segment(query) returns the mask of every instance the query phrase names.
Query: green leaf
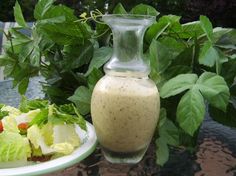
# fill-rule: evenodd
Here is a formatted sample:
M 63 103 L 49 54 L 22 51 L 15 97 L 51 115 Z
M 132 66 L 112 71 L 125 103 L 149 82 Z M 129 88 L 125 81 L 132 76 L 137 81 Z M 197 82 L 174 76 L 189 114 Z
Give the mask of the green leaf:
M 150 26 L 145 35 L 145 40 L 150 43 L 152 43 L 150 42 L 154 39 L 156 39 L 169 27 L 170 23 L 165 23 L 167 22 L 159 21 L 161 22 L 156 22 L 152 25 Z
M 20 101 L 19 107 L 20 111 L 26 113 L 32 110 L 40 109 L 44 109 L 45 108 L 49 105 L 49 101 L 48 100 L 38 99 L 29 100 L 24 96 L 21 97 L 21 103 Z
M 204 72 L 199 78 L 196 84 L 197 87 L 200 91 L 204 98 L 208 100 L 209 103 L 213 106 L 222 110 L 222 111 L 226 111 L 226 109 L 230 95 L 228 86 L 223 77 L 220 76 L 215 74 L 216 73 Z
M 156 71 L 158 74 L 164 72 L 168 67 L 171 63 L 172 60 L 174 56 L 172 52 L 170 52 L 169 48 L 166 47 L 166 46 L 159 42 L 155 40 L 153 40 L 149 48 L 149 54 L 150 60 L 151 72 Z
M 216 61 L 220 60 L 219 59 L 219 56 L 217 50 L 212 46 L 211 42 L 207 41 L 207 43 L 206 41 L 200 51 L 199 59 L 199 63 L 207 66 L 212 67 L 215 65 Z
M 46 23 L 40 26 L 40 31 L 38 32 L 41 32 L 46 35 L 50 39 L 56 43 L 60 45 L 79 44 L 84 44 L 85 39 L 88 39 L 90 36 L 89 32 L 86 27 L 86 24 L 85 24 L 78 22 L 67 22 L 63 23 L 52 23 L 54 24 Z
M 70 8 L 66 6 L 62 5 L 57 5 L 59 6 L 51 6 L 51 8 L 50 8 L 44 13 L 42 18 L 45 19 L 55 19 L 57 17 L 63 16 L 67 22 L 70 21 L 74 21 L 78 19 L 74 14 L 74 10 L 73 10 Z
M 224 78 L 228 85 L 229 86 L 231 86 L 234 82 L 234 80 L 236 76 L 236 61 L 235 59 L 233 60 L 229 60 L 228 62 L 224 63 L 223 62 L 221 73 L 220 75 Z M 1 64 L 1 59 L 0 61 L 0 66 Z
M 196 74 L 181 74 L 173 78 L 168 81 L 161 87 L 160 92 L 160 96 L 163 98 L 165 98 L 176 95 L 184 91 L 192 88 L 195 84 L 198 78 Z
M 162 166 L 168 161 L 169 157 L 169 151 L 168 146 L 165 139 L 161 137 L 155 140 L 157 141 L 155 141 L 156 147 L 156 162 L 157 164 Z
M 78 108 L 82 115 L 85 115 L 89 113 L 90 111 L 90 104 L 92 92 L 87 88 L 83 86 L 79 86 L 81 87 L 77 88 L 73 96 L 72 96 L 67 99 L 71 101 L 71 102 L 75 103 L 75 104 Z
M 229 103 L 229 106 L 228 104 L 226 112 L 224 112 L 211 106 L 209 107 L 209 111 L 210 115 L 212 118 L 214 120 L 222 124 L 230 127 L 234 127 L 235 129 L 236 125 L 236 119 L 235 115 L 236 113 L 236 109 L 233 104 L 234 103 Z
M 21 95 L 25 94 L 26 91 L 28 87 L 29 82 L 29 78 L 25 77 L 19 84 L 18 87 L 18 91 Z
M 177 110 L 176 117 L 177 115 L 177 121 L 182 129 L 187 133 L 192 136 L 193 136 L 195 131 L 199 128 L 204 118 L 205 112 L 205 105 L 204 100 L 201 94 L 198 89 L 194 88 L 192 88 L 182 97 L 178 105 Z
M 87 76 L 92 72 L 94 68 L 98 69 L 106 63 L 111 57 L 112 53 L 112 49 L 108 47 L 103 47 L 96 49 L 94 52 L 94 54 L 89 66 L 89 68 L 85 75 Z
M 47 12 L 55 1 L 56 0 L 39 0 L 35 7 L 34 12 L 34 18 L 38 20 L 42 19 L 43 15 Z
M 212 42 L 213 36 L 213 28 L 211 23 L 209 19 L 205 16 L 202 16 L 201 14 L 200 18 L 200 22 L 201 26 L 207 37 L 210 42 Z
M 30 62 L 32 66 L 39 67 L 40 65 L 40 55 L 41 57 L 39 46 L 35 45 L 30 55 Z
M 28 26 L 25 21 L 23 16 L 21 8 L 17 0 L 14 7 L 14 14 L 15 20 L 18 24 L 20 26 L 24 27 L 28 27 Z
M 162 126 L 159 129 L 159 136 L 165 139 L 167 144 L 174 146 L 178 146 L 179 144 L 179 131 L 178 129 L 172 121 L 168 119 L 166 119 Z
M 9 55 L 0 55 L 0 66 L 13 65 L 14 65 L 16 61 L 8 56 Z
M 194 36 L 198 37 L 204 33 L 204 32 L 201 26 L 200 21 L 195 21 L 187 23 L 186 23 L 182 25 L 182 27 L 183 33 L 179 35 L 183 38 L 187 38 L 196 37 Z
M 88 79 L 88 84 L 90 89 L 92 90 L 100 78 L 102 78 L 103 74 L 104 75 L 102 71 L 98 69 L 94 68 L 92 72 L 89 74 Z
M 64 56 L 63 65 L 65 66 L 65 70 L 69 70 L 73 69 L 78 68 L 83 65 L 88 64 L 89 64 L 90 61 L 93 55 L 93 46 L 91 42 L 87 41 L 82 45 L 70 45 L 64 46 L 64 48 L 63 52 Z
M 131 9 L 130 13 L 133 14 L 148 15 L 154 16 L 158 16 L 160 14 L 154 7 L 147 5 L 143 4 L 139 4 L 137 5 Z
M 113 11 L 113 14 L 127 14 L 127 12 L 121 3 L 118 3 L 115 7 Z
M 23 47 L 20 53 L 19 54 L 19 62 L 23 63 L 32 52 L 34 48 L 34 46 L 33 41 L 28 43 L 24 46 Z

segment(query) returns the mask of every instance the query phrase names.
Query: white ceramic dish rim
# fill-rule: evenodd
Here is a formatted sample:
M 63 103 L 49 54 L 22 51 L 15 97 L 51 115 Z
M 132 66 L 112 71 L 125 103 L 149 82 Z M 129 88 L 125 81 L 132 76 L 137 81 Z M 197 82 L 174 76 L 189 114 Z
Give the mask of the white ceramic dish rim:
M 29 176 L 46 174 L 52 172 L 59 170 L 61 170 L 73 165 L 81 161 L 91 154 L 95 149 L 96 148 L 97 140 L 96 134 L 93 126 L 88 122 L 86 122 L 88 139 L 87 140 L 82 146 L 75 150 L 72 154 L 55 159 L 45 162 L 40 163 L 38 164 L 20 167 L 16 168 L 0 169 L 0 176 Z

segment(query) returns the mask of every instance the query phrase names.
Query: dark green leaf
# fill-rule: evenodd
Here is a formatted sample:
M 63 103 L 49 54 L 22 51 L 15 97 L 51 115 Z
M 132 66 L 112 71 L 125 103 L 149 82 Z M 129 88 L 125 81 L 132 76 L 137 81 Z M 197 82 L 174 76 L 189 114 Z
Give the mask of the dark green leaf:
M 112 53 L 112 49 L 108 47 L 102 47 L 100 48 L 95 50 L 94 53 L 93 57 L 90 63 L 89 68 L 85 75 L 87 76 L 92 72 L 94 68 L 98 69 L 106 63 L 111 57 Z
M 19 54 L 19 62 L 23 63 L 32 52 L 34 48 L 34 46 L 33 42 L 30 42 L 28 43 L 24 46 L 23 47 L 20 53 Z
M 172 121 L 168 119 L 166 119 L 162 126 L 159 129 L 159 136 L 165 139 L 167 144 L 174 146 L 178 146 L 179 144 L 179 131 L 178 129 Z
M 223 77 L 220 76 L 215 74 L 216 73 L 204 72 L 199 78 L 196 85 L 205 99 L 207 99 L 209 103 L 213 106 L 222 110 L 222 111 L 226 111 L 226 109 L 230 95 L 228 86 Z
M 153 40 L 149 48 L 149 55 L 150 59 L 151 73 L 152 75 L 152 72 L 157 72 L 155 73 L 159 74 L 165 71 L 171 63 L 171 62 L 173 58 L 173 54 L 174 53 L 170 52 L 169 48 L 168 48 L 161 43 L 155 40 Z
M 206 35 L 208 39 L 208 40 L 212 42 L 213 36 L 213 28 L 211 23 L 209 19 L 205 16 L 202 16 L 201 14 L 200 19 L 200 23 L 202 28 Z
M 224 112 L 211 106 L 210 107 L 209 109 L 210 115 L 214 120 L 222 124 L 230 127 L 234 127 L 235 129 L 236 125 L 236 118 L 235 113 L 236 115 L 236 110 L 232 103 L 229 103 L 228 107 L 227 105 L 227 109 L 226 112 Z
M 130 13 L 133 14 L 148 15 L 154 16 L 158 16 L 159 14 L 159 13 L 154 7 L 147 5 L 143 4 L 139 4 L 137 5 L 131 9 Z
M 0 66 L 13 65 L 14 65 L 16 61 L 8 56 L 9 55 L 0 55 Z
M 168 161 L 169 157 L 169 151 L 168 146 L 166 142 L 165 138 L 159 137 L 161 138 L 156 139 L 156 141 L 155 141 L 157 149 L 156 150 L 156 162 L 157 164 L 162 166 Z
M 115 7 L 113 11 L 113 14 L 127 14 L 127 12 L 121 3 L 118 3 Z
M 75 103 L 79 110 L 82 115 L 85 115 L 89 113 L 90 111 L 90 104 L 92 92 L 87 88 L 83 86 L 80 86 L 75 92 L 73 96 L 69 97 L 68 100 L 73 101 L 71 102 Z
M 82 45 L 69 45 L 65 46 L 63 51 L 64 55 L 64 59 L 63 64 L 64 65 L 66 70 L 69 70 L 80 67 L 81 66 L 89 63 L 93 55 L 93 47 L 92 43 L 88 41 L 89 42 L 86 42 Z
M 166 98 L 180 93 L 184 91 L 192 88 L 195 84 L 198 78 L 196 74 L 181 74 L 173 78 L 168 81 L 162 86 L 160 91 L 160 95 L 162 98 Z
M 28 26 L 25 21 L 23 16 L 21 8 L 17 0 L 14 7 L 14 14 L 15 20 L 18 24 L 19 25 L 23 27 L 28 27 Z
M 187 133 L 192 136 L 193 136 L 195 132 L 200 126 L 204 118 L 205 112 L 205 105 L 204 100 L 201 94 L 198 89 L 194 88 L 192 88 L 182 97 L 179 103 L 177 108 L 177 112 L 176 117 L 177 115 L 177 121 L 182 129 Z
M 29 82 L 29 78 L 25 77 L 19 84 L 18 87 L 18 91 L 21 95 L 25 94 L 26 91 L 28 87 Z
M 42 18 L 45 13 L 46 12 L 47 12 L 55 1 L 56 0 L 39 0 L 35 7 L 34 14 L 34 18 L 38 20 L 42 19 Z
M 103 72 L 98 69 L 94 68 L 92 72 L 89 74 L 88 79 L 88 84 L 90 89 L 93 90 L 94 87 L 100 78 L 104 75 Z
M 145 35 L 145 39 L 148 43 L 152 43 L 150 42 L 154 39 L 157 39 L 168 27 L 171 24 L 169 23 L 165 23 L 167 22 L 159 21 L 161 22 L 156 22 L 151 26 L 150 26 Z
M 231 86 L 233 83 L 236 76 L 236 60 L 231 60 L 227 62 L 222 65 L 221 76 L 224 77 L 225 81 L 227 82 L 228 86 Z M 1 64 L 1 59 L 0 62 Z
M 86 38 L 87 39 L 88 39 L 90 35 L 86 27 L 86 25 L 78 22 L 67 22 L 65 23 L 57 23 L 51 24 L 47 23 L 43 25 L 40 26 L 41 30 L 39 31 L 42 32 L 50 38 L 48 39 L 50 39 L 56 43 L 61 45 L 76 44 L 83 44 Z
M 32 66 L 39 67 L 40 65 L 40 61 L 41 57 L 40 59 L 41 54 L 40 56 L 40 51 L 39 47 L 35 45 L 30 55 L 30 62 Z

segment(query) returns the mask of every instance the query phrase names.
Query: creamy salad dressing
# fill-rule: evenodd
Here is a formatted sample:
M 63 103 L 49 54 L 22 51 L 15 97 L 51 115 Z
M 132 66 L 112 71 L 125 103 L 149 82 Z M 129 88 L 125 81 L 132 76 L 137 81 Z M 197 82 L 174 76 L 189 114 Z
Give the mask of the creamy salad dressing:
M 122 152 L 122 153 L 138 151 L 145 149 L 149 144 L 155 130 L 159 115 L 160 103 L 158 90 L 153 82 L 147 78 L 143 79 L 128 77 L 118 77 L 105 75 L 95 86 L 92 97 L 91 106 L 91 110 L 92 118 L 100 144 L 107 149 L 116 152 Z

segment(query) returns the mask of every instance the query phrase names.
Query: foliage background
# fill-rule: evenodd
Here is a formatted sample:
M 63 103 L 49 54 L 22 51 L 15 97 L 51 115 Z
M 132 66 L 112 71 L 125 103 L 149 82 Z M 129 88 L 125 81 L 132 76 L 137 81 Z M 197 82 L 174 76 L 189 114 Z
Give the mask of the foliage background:
M 209 17 L 214 26 L 231 27 L 236 27 L 236 13 L 234 13 L 234 9 L 236 9 L 236 1 L 234 0 L 181 0 L 133 0 L 129 1 L 125 0 L 108 0 L 104 1 L 100 0 L 81 0 L 83 1 L 75 0 L 57 0 L 58 3 L 64 4 L 76 10 L 77 15 L 78 14 L 84 11 L 88 11 L 97 8 L 104 11 L 105 3 L 109 4 L 109 10 L 113 8 L 118 2 L 121 2 L 127 10 L 131 9 L 135 5 L 142 3 L 148 4 L 154 6 L 163 15 L 168 14 L 172 14 L 182 16 L 181 22 L 186 22 L 198 20 L 199 15 L 205 15 Z M 14 21 L 13 8 L 16 0 L 0 0 L 0 21 Z M 33 21 L 33 10 L 37 0 L 20 0 L 19 2 L 22 7 L 22 10 L 27 21 Z

